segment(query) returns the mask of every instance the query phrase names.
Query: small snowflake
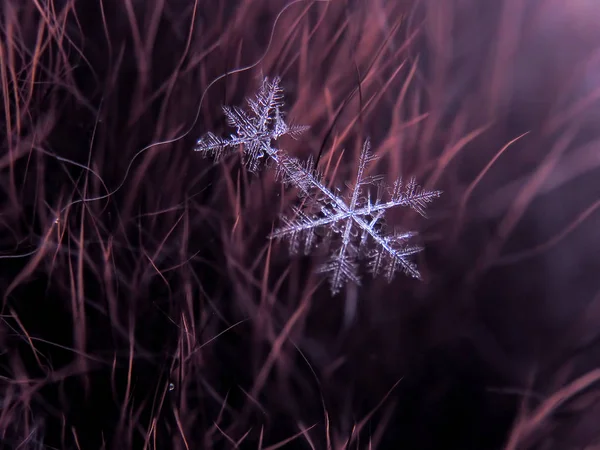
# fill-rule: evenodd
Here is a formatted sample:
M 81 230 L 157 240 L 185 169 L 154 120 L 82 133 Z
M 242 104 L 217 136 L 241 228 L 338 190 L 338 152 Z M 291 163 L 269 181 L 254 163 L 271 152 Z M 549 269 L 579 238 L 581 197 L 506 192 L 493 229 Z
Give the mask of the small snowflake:
M 223 106 L 223 111 L 230 127 L 236 128 L 236 133 L 231 135 L 227 138 L 221 138 L 210 132 L 197 141 L 195 150 L 211 156 L 217 160 L 223 157 L 227 151 L 234 151 L 242 145 L 247 167 L 253 172 L 257 172 L 260 160 L 266 156 L 272 157 L 279 151 L 271 146 L 272 142 L 287 134 L 294 138 L 296 138 L 309 127 L 288 125 L 285 121 L 281 110 L 283 106 L 283 91 L 280 85 L 280 78 L 275 78 L 271 81 L 265 78 L 255 97 L 247 100 L 249 111 L 236 107 Z

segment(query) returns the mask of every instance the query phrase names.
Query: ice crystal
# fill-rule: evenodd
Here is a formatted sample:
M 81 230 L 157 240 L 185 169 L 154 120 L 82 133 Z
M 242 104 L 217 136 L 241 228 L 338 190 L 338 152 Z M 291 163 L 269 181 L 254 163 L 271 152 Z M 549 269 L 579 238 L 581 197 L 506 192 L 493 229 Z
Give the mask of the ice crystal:
M 283 104 L 283 91 L 280 85 L 280 78 L 275 78 L 271 81 L 265 77 L 255 97 L 247 100 L 248 110 L 226 106 L 222 108 L 230 127 L 236 128 L 236 133 L 231 135 L 227 138 L 221 138 L 210 132 L 197 141 L 195 151 L 211 156 L 217 160 L 242 146 L 246 164 L 251 172 L 257 172 L 261 159 L 267 156 L 273 157 L 278 151 L 272 147 L 272 142 L 285 135 L 296 138 L 309 127 L 288 125 L 285 120 L 281 111 Z
M 226 139 L 209 132 L 198 141 L 195 150 L 218 159 L 242 146 L 245 161 L 250 171 L 257 171 L 262 159 L 269 159 L 274 163 L 278 177 L 284 184 L 297 188 L 300 196 L 304 198 L 304 207 L 295 206 L 293 218 L 283 216 L 283 224 L 270 235 L 271 239 L 288 240 L 292 254 L 297 253 L 303 246 L 304 253 L 309 254 L 316 245 L 326 249 L 330 255 L 329 260 L 319 268 L 319 272 L 328 274 L 332 293 L 336 294 L 349 282 L 360 284 L 359 261 L 364 258 L 368 258 L 368 267 L 374 276 L 382 273 L 390 281 L 399 270 L 415 278 L 420 278 L 420 272 L 410 257 L 422 249 L 408 242 L 417 233 L 394 230 L 386 234 L 385 213 L 392 207 L 409 207 L 424 216 L 427 204 L 440 195 L 439 191 L 422 190 L 413 178 L 406 183 L 398 178 L 391 188 L 384 185 L 381 176 L 366 176 L 367 167 L 377 158 L 371 151 L 369 140 L 364 142 L 354 183 L 348 186 L 347 196 L 339 189 L 331 190 L 311 158 L 303 162 L 274 147 L 272 142 L 287 134 L 295 138 L 309 127 L 287 125 L 281 111 L 283 104 L 283 92 L 278 78 L 271 80 L 265 78 L 255 97 L 247 100 L 248 110 L 235 107 L 222 107 L 229 125 L 237 130 Z M 377 187 L 376 196 L 372 196 L 373 185 Z M 387 190 L 387 200 L 382 199 Z
M 307 255 L 315 244 L 318 229 L 324 231 L 324 238 L 322 242 L 331 253 L 328 262 L 319 268 L 319 272 L 328 274 L 332 293 L 337 293 L 347 282 L 360 283 L 358 272 L 358 261 L 364 257 L 369 258 L 368 266 L 373 275 L 383 273 L 389 282 L 399 270 L 415 278 L 421 278 L 415 263 L 410 260 L 411 256 L 420 251 L 421 247 L 410 245 L 409 240 L 417 233 L 396 231 L 385 235 L 384 215 L 388 209 L 396 207 L 409 207 L 424 216 L 427 204 L 440 195 L 439 191 L 422 190 L 412 178 L 406 185 L 398 178 L 390 190 L 385 188 L 379 176 L 364 176 L 368 165 L 377 158 L 370 150 L 368 139 L 363 146 L 354 183 L 350 185 L 348 195 L 343 195 L 339 190 L 333 191 L 327 187 L 321 175 L 315 173 L 309 165 L 300 165 L 297 161 L 287 162 L 288 174 L 283 180 L 299 187 L 310 200 L 311 206 L 303 209 L 296 207 L 294 218 L 283 217 L 283 226 L 275 230 L 270 237 L 289 240 L 291 253 L 297 253 L 302 244 Z M 376 197 L 371 197 L 371 185 L 378 185 Z M 388 190 L 388 201 L 383 201 L 383 193 Z

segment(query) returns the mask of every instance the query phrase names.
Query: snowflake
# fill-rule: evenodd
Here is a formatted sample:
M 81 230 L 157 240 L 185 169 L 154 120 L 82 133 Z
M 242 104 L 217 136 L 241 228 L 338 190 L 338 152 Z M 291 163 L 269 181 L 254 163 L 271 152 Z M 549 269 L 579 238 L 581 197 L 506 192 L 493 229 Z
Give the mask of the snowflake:
M 195 151 L 212 156 L 216 160 L 220 159 L 229 151 L 234 151 L 242 145 L 247 167 L 253 172 L 257 171 L 261 159 L 266 155 L 272 158 L 279 151 L 271 146 L 271 142 L 276 140 L 285 135 L 296 138 L 309 127 L 302 126 L 293 126 L 286 123 L 281 112 L 283 105 L 283 91 L 280 85 L 280 78 L 275 78 L 271 81 L 265 77 L 255 97 L 247 100 L 249 110 L 246 111 L 238 107 L 230 107 L 226 106 L 222 108 L 230 127 L 236 128 L 236 134 L 232 134 L 227 138 L 221 138 L 210 132 L 197 141 Z
M 294 218 L 282 217 L 283 226 L 272 233 L 269 238 L 289 241 L 291 253 L 295 255 L 303 245 L 305 254 L 309 254 L 315 245 L 320 233 L 319 246 L 332 252 L 329 261 L 318 270 L 329 275 L 332 294 L 337 294 L 347 282 L 360 283 L 358 272 L 359 259 L 369 258 L 368 267 L 374 276 L 383 272 L 389 282 L 399 269 L 412 277 L 420 278 L 420 273 L 410 257 L 423 249 L 407 244 L 416 232 L 402 232 L 395 230 L 387 235 L 384 215 L 388 209 L 395 207 L 409 207 L 424 216 L 427 204 L 440 195 L 441 191 L 430 191 L 421 189 L 412 178 L 406 185 L 399 178 L 390 189 L 385 187 L 380 176 L 364 176 L 368 165 L 377 158 L 371 153 L 369 140 L 365 141 L 360 157 L 355 182 L 349 186 L 349 195 L 345 197 L 339 189 L 330 190 L 311 158 L 303 162 L 272 146 L 272 142 L 285 135 L 296 138 L 309 127 L 291 126 L 285 122 L 281 109 L 283 105 L 283 91 L 278 77 L 272 80 L 265 78 L 255 97 L 247 100 L 248 110 L 235 107 L 222 107 L 229 125 L 237 130 L 227 138 L 219 137 L 210 132 L 198 140 L 195 150 L 218 159 L 242 146 L 244 158 L 250 171 L 257 171 L 262 159 L 269 159 L 275 166 L 278 178 L 285 184 L 297 188 L 300 196 L 304 198 L 305 207 L 294 207 Z M 378 187 L 376 197 L 372 198 L 370 189 L 364 189 L 372 184 Z M 387 189 L 389 200 L 383 202 L 383 194 Z
M 319 272 L 329 274 L 332 294 L 336 294 L 348 282 L 360 284 L 358 273 L 358 260 L 364 257 L 369 259 L 368 265 L 374 276 L 383 272 L 389 282 L 398 270 L 418 279 L 421 274 L 409 257 L 423 249 L 406 243 L 417 233 L 395 231 L 390 234 L 382 234 L 385 230 L 384 215 L 388 209 L 400 206 L 411 208 L 423 216 L 428 203 L 440 195 L 441 191 L 427 191 L 420 188 L 412 178 L 405 186 L 399 178 L 389 192 L 389 200 L 384 202 L 381 195 L 385 189 L 380 176 L 365 177 L 365 171 L 369 163 L 378 158 L 370 152 L 370 144 L 367 139 L 363 146 L 358 165 L 358 170 L 354 184 L 349 187 L 349 194 L 345 199 L 339 190 L 334 192 L 327 188 L 321 175 L 312 170 L 310 163 L 303 165 L 293 158 L 285 158 L 284 182 L 298 186 L 310 200 L 308 208 L 295 208 L 294 219 L 282 218 L 284 226 L 274 231 L 269 237 L 289 240 L 291 254 L 297 253 L 303 244 L 305 254 L 309 254 L 315 242 L 318 229 L 324 230 L 324 246 L 331 251 L 333 238 L 337 237 L 337 244 L 328 262 L 319 268 Z M 370 190 L 363 192 L 368 185 L 378 185 L 377 196 L 372 199 Z

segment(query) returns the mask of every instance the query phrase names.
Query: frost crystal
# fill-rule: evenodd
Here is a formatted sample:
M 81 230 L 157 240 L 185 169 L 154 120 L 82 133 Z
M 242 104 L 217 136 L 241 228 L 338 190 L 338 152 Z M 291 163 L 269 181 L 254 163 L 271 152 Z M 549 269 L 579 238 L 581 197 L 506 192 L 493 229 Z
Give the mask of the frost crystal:
M 318 270 L 329 275 L 332 293 L 337 293 L 348 281 L 359 284 L 358 267 L 358 260 L 365 256 L 369 259 L 368 265 L 374 276 L 383 273 L 389 282 L 398 270 L 416 278 L 420 278 L 420 274 L 415 264 L 408 258 L 423 249 L 406 244 L 416 233 L 395 231 L 390 234 L 385 234 L 384 214 L 388 209 L 400 206 L 409 207 L 424 216 L 427 204 L 440 195 L 440 191 L 426 191 L 417 186 L 413 178 L 405 186 L 399 178 L 389 190 L 389 200 L 383 201 L 382 194 L 385 189 L 379 176 L 365 177 L 365 171 L 369 163 L 378 158 L 371 153 L 368 139 L 364 144 L 360 157 L 355 182 L 349 188 L 349 195 L 345 196 L 339 192 L 334 192 L 328 189 L 322 179 L 306 166 L 296 165 L 290 174 L 284 181 L 298 185 L 311 200 L 310 212 L 296 208 L 294 219 L 283 218 L 283 226 L 272 233 L 270 237 L 289 240 L 291 253 L 297 253 L 302 243 L 306 255 L 310 252 L 315 241 L 317 229 L 323 230 L 325 235 L 325 247 L 332 250 L 330 260 Z M 378 185 L 377 195 L 372 199 L 370 190 L 364 189 L 369 185 Z M 337 238 L 335 248 L 332 241 Z
M 285 135 L 295 138 L 308 128 L 303 126 L 290 126 L 285 121 L 281 109 L 283 105 L 283 91 L 280 85 L 280 79 L 276 78 L 271 81 L 265 78 L 255 97 L 247 100 L 249 111 L 236 107 L 222 107 L 227 120 L 228 125 L 236 129 L 236 133 L 227 138 L 221 138 L 210 132 L 197 141 L 195 150 L 219 160 L 228 152 L 234 151 L 243 145 L 245 160 L 248 167 L 253 173 L 257 171 L 261 159 L 266 155 L 273 157 L 278 151 L 271 146 L 271 142 Z
M 256 96 L 248 101 L 248 111 L 235 107 L 223 107 L 229 125 L 238 130 L 228 138 L 220 138 L 210 132 L 199 140 L 195 149 L 216 159 L 223 157 L 226 153 L 242 146 L 246 163 L 251 171 L 257 171 L 261 160 L 265 156 L 274 162 L 278 177 L 284 184 L 296 187 L 305 201 L 305 207 L 294 207 L 294 218 L 282 217 L 283 226 L 275 230 L 269 238 L 288 240 L 292 254 L 297 253 L 303 246 L 304 253 L 308 255 L 317 243 L 332 253 L 328 262 L 319 268 L 319 272 L 328 274 L 332 293 L 336 295 L 347 282 L 359 284 L 358 265 L 360 259 L 367 258 L 369 267 L 374 276 L 383 273 L 390 282 L 398 270 L 416 278 L 420 278 L 420 273 L 410 257 L 422 249 L 407 243 L 416 233 L 395 231 L 387 234 L 384 216 L 387 210 L 394 207 L 409 207 L 424 217 L 427 204 L 440 195 L 441 191 L 427 191 L 420 188 L 412 178 L 406 185 L 399 178 L 390 189 L 383 185 L 381 176 L 366 176 L 365 172 L 369 164 L 377 158 L 371 153 L 369 140 L 365 141 L 360 157 L 355 182 L 349 186 L 349 194 L 345 195 L 339 190 L 329 190 L 323 176 L 317 170 L 311 158 L 305 163 L 272 146 L 272 142 L 285 135 L 296 137 L 309 127 L 291 126 L 286 123 L 281 112 L 283 105 L 283 94 L 278 77 L 271 81 L 265 78 Z M 373 199 L 370 186 L 377 186 L 377 194 Z M 387 192 L 387 198 L 385 202 L 382 195 Z

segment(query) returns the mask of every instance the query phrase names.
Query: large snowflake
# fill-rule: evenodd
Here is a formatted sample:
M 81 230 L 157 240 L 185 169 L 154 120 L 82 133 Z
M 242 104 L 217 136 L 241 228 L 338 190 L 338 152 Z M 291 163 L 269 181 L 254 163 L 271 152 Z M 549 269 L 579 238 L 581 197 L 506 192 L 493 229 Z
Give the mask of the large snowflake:
M 348 282 L 360 284 L 358 265 L 360 259 L 367 258 L 370 271 L 375 275 L 382 273 L 390 281 L 398 270 L 419 279 L 420 273 L 410 257 L 420 251 L 421 247 L 410 245 L 409 241 L 416 233 L 395 231 L 386 234 L 384 216 L 387 210 L 394 207 L 409 207 L 424 216 L 427 204 L 440 195 L 440 191 L 422 190 L 413 179 L 404 185 L 399 178 L 390 189 L 381 182 L 382 176 L 365 176 L 368 165 L 377 158 L 371 153 L 369 140 L 364 142 L 354 183 L 348 186 L 348 194 L 344 195 L 340 189 L 330 190 L 324 177 L 316 169 L 311 158 L 304 163 L 273 146 L 273 142 L 285 135 L 296 137 L 308 127 L 289 126 L 282 116 L 283 96 L 279 78 L 270 81 L 265 78 L 255 97 L 248 100 L 248 111 L 235 107 L 223 107 L 229 126 L 236 128 L 236 133 L 223 139 L 210 132 L 198 141 L 196 150 L 220 159 L 227 152 L 241 148 L 249 169 L 256 172 L 262 159 L 266 157 L 272 161 L 282 182 L 297 188 L 300 195 L 304 199 L 303 206 L 295 206 L 293 218 L 282 217 L 283 226 L 277 229 L 270 235 L 270 239 L 285 239 L 289 241 L 292 254 L 297 253 L 303 245 L 305 254 L 309 254 L 316 244 L 330 252 L 329 261 L 320 267 L 319 272 L 328 273 L 332 294 L 337 293 Z M 372 196 L 373 185 L 377 187 L 376 195 Z M 387 200 L 383 201 L 383 194 L 387 192 Z
M 424 216 L 427 204 L 440 195 L 439 191 L 423 191 L 412 178 L 405 186 L 399 178 L 390 190 L 381 183 L 381 176 L 364 176 L 368 164 L 378 158 L 370 152 L 370 145 L 368 139 L 363 146 L 354 183 L 348 187 L 348 195 L 343 195 L 339 190 L 333 191 L 327 188 L 322 176 L 311 170 L 310 164 L 302 165 L 293 159 L 287 164 L 290 175 L 284 175 L 284 181 L 298 186 L 309 199 L 308 205 L 303 208 L 296 207 L 294 218 L 283 217 L 283 226 L 272 233 L 271 238 L 288 239 L 292 253 L 297 253 L 303 244 L 306 255 L 311 251 L 319 230 L 323 231 L 320 244 L 332 252 L 329 261 L 319 268 L 319 272 L 328 274 L 333 295 L 349 281 L 360 284 L 358 272 L 358 260 L 367 257 L 370 271 L 375 275 L 382 273 L 390 281 L 398 270 L 418 279 L 420 274 L 415 264 L 409 258 L 423 249 L 407 243 L 416 233 L 395 231 L 386 235 L 384 216 L 388 209 L 401 206 L 411 208 Z M 372 185 L 377 185 L 376 197 L 371 197 Z M 389 200 L 383 202 L 382 193 L 389 191 Z M 291 164 L 295 164 L 294 170 L 289 170 Z

